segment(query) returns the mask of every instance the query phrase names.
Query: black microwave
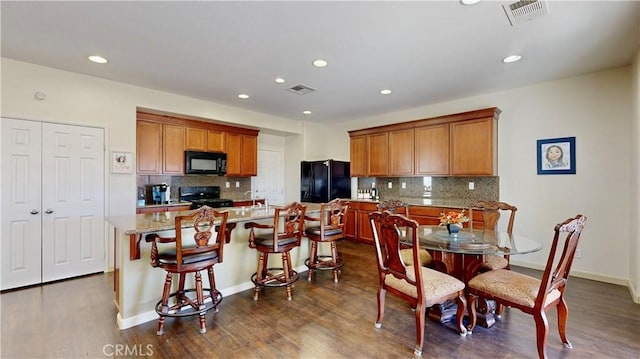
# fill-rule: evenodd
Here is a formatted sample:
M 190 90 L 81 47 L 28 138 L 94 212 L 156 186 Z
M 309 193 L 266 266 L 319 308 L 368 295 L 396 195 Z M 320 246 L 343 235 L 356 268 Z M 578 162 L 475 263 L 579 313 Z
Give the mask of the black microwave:
M 208 174 L 225 175 L 227 170 L 227 157 L 225 153 L 202 152 L 192 151 L 185 151 L 185 174 Z

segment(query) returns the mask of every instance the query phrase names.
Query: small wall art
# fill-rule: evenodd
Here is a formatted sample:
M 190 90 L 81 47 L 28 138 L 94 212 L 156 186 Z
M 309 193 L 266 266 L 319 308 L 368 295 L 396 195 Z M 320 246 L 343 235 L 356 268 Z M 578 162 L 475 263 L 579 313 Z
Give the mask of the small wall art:
M 575 137 L 564 137 L 562 138 L 542 139 L 537 141 L 537 175 L 562 174 L 576 174 L 576 164 Z
M 133 173 L 133 166 L 132 153 L 128 152 L 112 151 L 111 154 L 111 173 Z

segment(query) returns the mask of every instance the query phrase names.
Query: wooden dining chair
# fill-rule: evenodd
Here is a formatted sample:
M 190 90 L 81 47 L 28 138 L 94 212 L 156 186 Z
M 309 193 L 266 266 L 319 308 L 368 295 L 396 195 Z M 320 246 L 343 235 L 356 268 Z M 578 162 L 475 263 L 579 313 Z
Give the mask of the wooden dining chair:
M 377 205 L 378 211 L 388 211 L 394 214 L 400 214 L 409 217 L 408 213 L 408 204 L 402 201 L 393 199 L 395 200 L 387 200 L 382 202 Z M 401 256 L 404 262 L 407 266 L 413 265 L 413 252 L 411 248 L 402 248 L 401 251 Z M 428 266 L 432 263 L 432 258 L 427 250 L 423 250 L 419 252 L 419 259 L 422 266 Z
M 298 202 L 293 202 L 282 207 L 276 207 L 274 215 L 273 224 L 263 224 L 255 222 L 249 222 L 244 225 L 245 229 L 250 229 L 249 238 L 249 247 L 256 249 L 259 253 L 257 272 L 252 275 L 251 280 L 254 284 L 254 300 L 257 301 L 261 288 L 268 287 L 285 287 L 287 300 L 292 300 L 292 284 L 299 279 L 298 273 L 292 268 L 290 250 L 300 246 L 304 228 L 304 222 L 306 207 Z M 282 262 L 282 267 L 269 268 L 269 254 L 280 254 Z
M 206 333 L 205 316 L 206 312 L 217 307 L 222 300 L 222 294 L 217 290 L 213 267 L 223 261 L 223 251 L 225 240 L 228 211 L 220 212 L 206 205 L 189 214 L 175 217 L 175 237 L 162 237 L 155 233 L 150 234 L 145 237 L 146 242 L 152 242 L 151 255 L 151 266 L 164 269 L 167 273 L 164 284 L 162 299 L 157 302 L 155 310 L 159 316 L 157 335 L 163 335 L 165 318 L 199 315 L 201 333 Z M 195 289 L 185 289 L 185 281 L 187 273 L 195 273 Z M 170 293 L 172 282 L 173 274 L 179 274 L 179 284 L 176 292 Z M 210 288 L 203 288 L 201 270 L 207 270 Z M 190 239 L 186 229 L 188 222 L 189 228 L 194 231 Z
M 533 316 L 535 321 L 538 356 L 542 359 L 547 358 L 546 349 L 548 326 L 546 312 L 555 307 L 557 311 L 559 335 L 566 349 L 572 347 L 566 336 L 568 309 L 564 295 L 571 267 L 579 240 L 587 218 L 581 214 L 555 226 L 555 233 L 551 246 L 546 266 L 541 280 L 533 277 L 509 270 L 501 269 L 493 270 L 479 274 L 469 281 L 467 288 L 470 312 L 470 324 L 468 329 L 472 331 L 476 323 L 476 313 L 474 303 L 478 297 L 490 299 L 509 307 L 513 307 Z M 557 255 L 556 251 L 561 253 L 555 266 Z M 562 238 L 566 232 L 566 238 Z
M 469 210 L 471 221 L 470 228 L 474 228 L 473 217 L 473 212 L 482 211 L 483 226 L 479 229 L 490 230 L 497 230 L 497 225 L 502 213 L 509 212 L 509 219 L 506 230 L 510 235 L 513 231 L 513 226 L 517 209 L 516 207 L 504 202 L 492 201 L 478 201 L 470 205 L 470 210 Z M 487 255 L 485 258 L 484 262 L 479 269 L 479 271 L 484 271 L 496 269 L 509 269 L 509 256 Z
M 411 307 L 415 309 L 416 339 L 414 354 L 418 356 L 422 355 L 424 339 L 426 308 L 452 300 L 457 301 L 456 322 L 458 333 L 463 336 L 468 332 L 462 322 L 466 307 L 466 301 L 464 295 L 464 283 L 450 275 L 422 266 L 406 266 L 400 254 L 401 241 L 410 240 L 412 248 L 413 263 L 418 263 L 421 250 L 419 244 L 417 233 L 418 223 L 399 214 L 393 214 L 389 212 L 374 212 L 369 214 L 370 223 L 372 227 L 376 252 L 379 284 L 377 293 L 378 311 L 375 327 L 381 328 L 384 315 L 385 299 L 386 293 L 389 292 L 410 303 Z M 401 231 L 405 231 L 407 236 L 403 237 Z

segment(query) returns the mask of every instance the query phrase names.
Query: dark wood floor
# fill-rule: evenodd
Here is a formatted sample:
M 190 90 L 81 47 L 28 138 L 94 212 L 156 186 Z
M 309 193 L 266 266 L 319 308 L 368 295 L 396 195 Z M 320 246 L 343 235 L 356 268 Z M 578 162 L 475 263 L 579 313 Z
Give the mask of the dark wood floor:
M 199 334 L 197 317 L 167 320 L 164 337 L 156 337 L 156 321 L 122 331 L 117 329 L 112 287 L 112 274 L 101 274 L 1 294 L 1 358 L 61 358 L 134 357 L 175 358 L 411 358 L 415 337 L 414 317 L 407 304 L 388 294 L 385 320 L 381 329 L 374 329 L 376 314 L 376 269 L 372 247 L 342 241 L 339 246 L 346 263 L 339 283 L 333 283 L 330 271 L 321 273 L 310 283 L 302 278 L 296 283 L 293 302 L 286 302 L 284 289 L 271 289 L 264 292 L 258 302 L 253 302 L 251 290 L 224 298 L 218 313 L 207 314 L 207 334 Z M 633 303 L 625 287 L 571 277 L 567 291 L 570 314 L 567 333 L 575 348 L 564 350 L 557 334 L 555 311 L 550 312 L 549 319 L 551 330 L 548 341 L 549 358 L 638 358 L 640 351 L 640 305 Z M 450 326 L 427 321 L 424 358 L 536 358 L 534 319 L 516 310 L 507 309 L 502 319 L 491 329 L 477 328 L 471 336 L 459 337 Z M 537 275 L 535 271 L 516 268 L 513 269 Z

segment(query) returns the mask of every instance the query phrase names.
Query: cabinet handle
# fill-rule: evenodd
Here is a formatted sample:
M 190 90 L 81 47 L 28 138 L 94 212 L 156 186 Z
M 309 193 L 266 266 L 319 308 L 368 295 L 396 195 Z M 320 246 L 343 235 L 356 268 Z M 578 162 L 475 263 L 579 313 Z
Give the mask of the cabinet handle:
M 49 208 L 49 210 L 48 208 L 45 212 L 46 214 L 50 214 L 53 213 L 53 210 Z
M 40 212 L 36 209 L 33 209 L 29 212 L 33 215 L 35 215 L 39 213 Z

